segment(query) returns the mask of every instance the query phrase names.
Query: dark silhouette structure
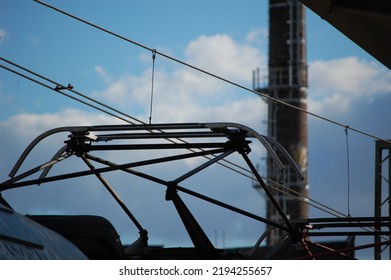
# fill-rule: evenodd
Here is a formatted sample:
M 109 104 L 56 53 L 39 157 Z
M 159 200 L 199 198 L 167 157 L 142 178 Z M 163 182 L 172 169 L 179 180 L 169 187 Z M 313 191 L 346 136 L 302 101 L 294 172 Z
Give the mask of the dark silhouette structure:
M 269 0 L 269 50 L 268 84 L 265 88 L 257 85 L 255 89 L 283 102 L 307 111 L 307 74 L 306 51 L 305 8 L 298 0 Z M 268 154 L 267 161 L 267 177 L 278 183 L 282 183 L 292 194 L 288 194 L 278 191 L 274 191 L 274 195 L 284 211 L 291 220 L 308 218 L 308 205 L 297 199 L 302 196 L 307 197 L 308 193 L 307 170 L 307 115 L 303 112 L 285 105 L 268 100 L 268 117 L 267 124 L 268 136 L 280 143 L 291 155 L 301 170 L 305 178 L 300 180 L 292 174 L 290 168 L 285 168 L 283 175 Z M 284 233 L 278 230 L 270 231 L 267 241 L 267 245 L 272 245 L 282 238 Z M 272 205 L 267 203 L 267 218 L 280 224 L 281 219 Z

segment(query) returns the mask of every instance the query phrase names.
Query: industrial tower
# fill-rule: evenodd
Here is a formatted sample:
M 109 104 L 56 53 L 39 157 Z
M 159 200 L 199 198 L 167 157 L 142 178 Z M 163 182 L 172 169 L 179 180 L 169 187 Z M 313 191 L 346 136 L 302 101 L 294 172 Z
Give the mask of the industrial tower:
M 298 0 L 269 0 L 269 56 L 267 85 L 261 87 L 259 81 L 259 70 L 254 76 L 254 89 L 267 94 L 274 98 L 307 111 L 307 74 L 306 51 L 305 8 Z M 285 193 L 273 190 L 276 199 L 284 211 L 292 221 L 299 219 L 308 218 L 308 205 L 286 194 L 287 189 L 295 196 L 302 196 L 307 197 L 308 192 L 307 169 L 308 162 L 307 139 L 307 117 L 306 113 L 282 104 L 268 100 L 267 135 L 279 142 L 289 152 L 300 168 L 306 178 L 300 182 L 287 165 L 284 172 L 282 182 L 279 167 L 274 164 L 269 155 L 267 157 L 267 177 L 275 181 L 283 184 Z M 266 212 L 267 218 L 275 222 L 282 223 L 281 218 L 272 204 L 268 202 Z M 273 245 L 283 237 L 283 232 L 272 230 L 267 238 L 267 245 Z

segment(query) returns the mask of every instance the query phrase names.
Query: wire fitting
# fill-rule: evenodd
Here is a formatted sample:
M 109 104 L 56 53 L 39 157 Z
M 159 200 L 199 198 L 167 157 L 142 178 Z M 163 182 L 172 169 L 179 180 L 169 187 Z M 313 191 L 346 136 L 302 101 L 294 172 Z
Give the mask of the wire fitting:
M 151 86 L 150 103 L 149 121 L 149 124 L 153 123 L 152 122 L 152 118 L 153 104 L 154 86 L 154 79 L 155 65 L 156 53 L 157 53 L 156 49 L 153 49 L 152 52 L 152 65 L 151 82 Z
M 152 51 L 152 60 L 154 61 L 156 57 L 157 51 L 158 50 L 154 49 Z
M 65 89 L 72 90 L 73 88 L 74 87 L 70 84 L 69 83 L 66 87 L 59 84 L 53 89 L 56 91 L 60 91 Z
M 349 125 L 346 125 L 345 128 L 345 133 L 347 136 L 348 133 L 349 128 L 350 129 Z

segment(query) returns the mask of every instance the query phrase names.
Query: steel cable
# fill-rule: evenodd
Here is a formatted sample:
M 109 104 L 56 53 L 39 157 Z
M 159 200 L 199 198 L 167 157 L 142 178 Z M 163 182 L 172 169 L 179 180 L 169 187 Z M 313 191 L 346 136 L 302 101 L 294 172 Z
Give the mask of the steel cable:
M 312 116 L 345 128 L 347 127 L 351 130 L 363 135 L 390 143 L 390 141 L 360 130 L 311 112 L 305 110 L 285 102 L 272 97 L 264 93 L 253 90 L 234 82 L 219 76 L 197 67 L 151 48 L 106 29 L 47 4 L 38 0 L 32 0 L 72 18 L 91 26 L 111 35 L 145 49 L 173 61 L 200 72 L 237 87 L 250 92 L 277 103 L 287 106 L 305 113 Z M 267 178 L 261 177 L 270 183 L 270 187 L 291 197 L 336 217 L 347 217 L 344 214 L 334 209 L 307 197 Z M 137 119 L 114 108 L 100 102 L 72 89 L 65 87 L 58 83 L 3 58 L 0 59 L 49 82 L 68 90 L 88 100 L 115 112 L 136 122 L 142 124 L 146 124 L 142 121 Z M 67 97 L 75 100 L 102 112 L 131 124 L 135 124 L 130 121 L 101 108 L 49 86 L 37 80 L 2 65 L 0 67 L 47 88 L 55 91 Z M 219 163 L 227 168 L 253 180 L 252 172 L 234 163 L 228 162 L 234 166 L 232 167 Z M 236 170 L 235 167 L 246 171 L 246 173 Z M 180 141 L 185 141 L 181 139 L 177 139 Z
M 267 94 L 254 90 L 222 77 L 205 70 L 183 61 L 140 43 L 123 36 L 76 16 L 43 2 L 39 0 L 32 0 L 42 5 L 52 9 L 67 16 L 77 20 L 120 39 L 130 43 L 166 58 L 180 64 L 217 79 L 249 92 L 253 93 L 262 97 L 291 108 L 328 122 L 341 127 L 345 128 L 347 125 L 331 119 L 309 111 L 303 109 L 278 99 L 270 96 Z M 391 141 L 382 138 L 359 129 L 353 127 L 349 127 L 349 129 L 363 135 L 379 140 L 389 143 L 391 143 Z

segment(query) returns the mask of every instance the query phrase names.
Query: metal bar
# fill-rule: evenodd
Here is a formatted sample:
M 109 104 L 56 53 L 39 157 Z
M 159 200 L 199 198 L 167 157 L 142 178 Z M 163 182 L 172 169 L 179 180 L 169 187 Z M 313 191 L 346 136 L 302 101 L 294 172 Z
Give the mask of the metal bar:
M 199 152 L 194 152 L 186 154 L 179 155 L 160 158 L 158 159 L 148 160 L 137 162 L 118 165 L 109 167 L 71 173 L 38 179 L 15 183 L 13 182 L 17 180 L 9 180 L 0 184 L 0 192 L 8 189 L 21 187 L 30 185 L 39 184 L 67 179 L 96 174 L 97 173 L 102 173 L 114 171 L 129 168 L 159 163 L 170 161 L 183 159 L 190 158 L 212 154 L 222 152 L 225 150 L 223 149 L 217 149 L 215 150 L 211 150 Z M 39 171 L 39 169 L 36 171 L 35 172 Z
M 257 241 L 255 245 L 251 251 L 250 254 L 249 253 L 251 259 L 254 259 L 256 251 L 262 242 L 267 236 L 271 231 L 275 229 L 274 227 L 269 227 L 260 237 Z
M 62 156 L 57 158 L 53 158 L 53 159 L 47 162 L 40 165 L 25 172 L 2 183 L 0 185 L 0 190 L 4 190 L 1 187 L 3 185 L 7 185 L 12 184 L 33 174 L 45 169 L 50 168 L 55 164 L 69 157 L 70 155 L 71 154 L 66 154 Z
M 256 138 L 266 149 L 271 155 L 280 167 L 280 168 L 284 169 L 284 167 L 274 150 L 270 145 L 271 144 L 277 148 L 285 157 L 288 161 L 290 165 L 300 180 L 305 179 L 300 169 L 289 154 L 284 147 L 274 140 L 266 136 L 262 135 L 258 133 L 254 130 L 246 126 L 237 123 L 225 122 L 220 122 L 216 123 L 201 123 L 195 124 L 197 123 L 188 124 L 192 126 L 186 128 L 207 128 L 213 131 L 213 133 L 225 133 L 226 137 L 231 133 L 228 128 L 235 128 L 246 133 L 246 136 L 249 137 Z M 178 124 L 184 126 L 185 128 L 186 124 Z
M 354 235 L 361 236 L 376 236 L 387 235 L 391 235 L 391 232 L 389 231 L 378 231 L 366 232 L 350 231 L 352 232 L 346 231 L 342 231 L 344 232 L 309 232 L 305 234 L 308 236 L 356 236 Z
M 145 230 L 131 212 L 127 207 L 122 200 L 115 191 L 100 173 L 95 173 L 96 176 L 106 189 L 111 195 L 123 210 L 131 220 L 138 229 L 140 233 L 145 231 Z M 82 159 L 91 170 L 95 170 L 95 168 L 89 161 L 89 160 L 84 157 L 82 157 Z
M 307 253 L 310 259 L 311 258 L 312 260 L 316 260 L 315 259 L 313 256 L 313 255 L 305 241 L 305 238 L 301 238 L 300 241 L 301 244 L 304 249 Z
M 214 259 L 217 253 L 215 248 L 199 224 L 185 204 L 178 194 L 175 186 L 177 185 L 170 183 L 167 189 L 166 199 L 172 201 L 186 229 L 195 247 L 198 251 L 202 259 Z
M 165 139 L 170 138 L 174 139 L 181 138 L 213 138 L 226 137 L 226 133 L 204 132 L 171 132 L 157 133 L 151 132 L 149 133 L 134 133 L 112 134 L 107 134 L 97 135 L 97 141 L 106 141 L 115 140 L 120 139 L 118 140 L 131 139 L 160 139 L 164 138 Z
M 286 231 L 289 229 L 279 224 L 277 224 L 272 222 L 259 216 L 253 214 L 243 210 L 227 204 L 211 198 L 198 193 L 187 189 L 177 185 L 176 189 L 183 192 L 195 197 L 199 198 L 208 202 L 227 209 L 237 213 L 259 221 L 268 224 Z M 159 184 L 167 186 L 169 182 L 147 174 L 133 170 L 129 169 L 120 169 L 123 171 L 143 178 L 154 182 Z M 102 161 L 98 158 L 97 161 L 101 163 L 109 165 L 114 165 L 116 164 L 106 161 Z M 91 157 L 89 154 L 88 156 L 90 159 Z M 95 157 L 91 159 L 96 160 Z
M 227 209 L 242 215 L 264 223 L 275 227 L 285 231 L 289 231 L 289 228 L 283 225 L 275 223 L 271 221 L 261 217 L 249 212 L 243 210 L 225 203 L 214 199 L 209 197 L 190 190 L 179 186 L 177 186 L 177 190 L 188 194 L 203 200 L 219 206 Z
M 288 231 L 288 228 L 284 226 L 270 221 L 266 219 L 251 213 L 230 205 L 212 198 L 182 187 L 180 186 L 176 186 L 177 190 L 198 198 L 208 202 L 224 208 L 242 215 L 250 218 L 270 225 L 283 230 Z M 123 171 L 156 183 L 167 186 L 171 183 L 169 182 L 150 175 L 137 171 L 129 169 L 120 169 Z M 112 166 L 116 166 L 116 164 L 108 161 L 104 160 L 88 155 L 88 158 L 107 165 Z
M 168 130 L 173 129 L 171 130 L 192 129 L 206 129 L 207 127 L 202 123 L 161 123 L 157 124 L 128 124 L 110 125 L 106 125 L 90 126 L 88 131 L 123 131 L 127 130 L 132 131 L 140 130 L 151 131 L 155 130 L 164 135 L 165 132 L 159 130 Z M 161 137 L 164 138 L 164 136 Z
M 176 186 L 177 190 L 198 198 L 221 207 L 234 212 L 253 219 L 286 231 L 290 229 L 280 224 L 278 224 L 270 221 L 266 219 L 251 213 L 230 205 L 198 193 L 185 188 L 180 186 Z M 161 179 L 144 173 L 126 168 L 128 169 L 119 169 L 123 171 L 134 175 L 154 182 L 165 186 L 169 186 L 170 182 Z M 88 158 L 109 166 L 117 166 L 116 164 L 111 162 L 94 157 L 90 155 L 87 155 Z
M 91 145 L 83 147 L 83 151 L 87 152 L 90 151 L 97 151 L 118 150 L 138 150 L 161 149 L 185 149 L 200 148 L 198 149 L 207 148 L 219 148 L 224 147 L 228 144 L 224 143 L 176 143 L 172 144 L 142 144 L 108 145 Z
M 391 146 L 390 141 L 379 140 L 376 141 L 375 158 L 375 207 L 374 211 L 376 216 L 381 216 L 382 212 L 382 208 L 385 201 L 390 201 L 391 189 L 391 164 L 390 160 L 391 152 Z M 383 250 L 379 245 L 374 248 L 375 259 L 381 259 Z M 385 193 L 386 198 L 382 202 L 382 190 L 387 190 L 387 188 L 382 187 L 383 179 L 388 185 L 388 197 Z M 388 170 L 384 173 L 388 173 L 388 179 L 384 178 L 383 173 L 383 165 L 388 159 Z M 389 230 L 391 233 L 391 206 L 388 202 L 388 212 Z M 375 237 L 375 244 L 376 241 L 380 242 L 380 237 Z M 391 248 L 389 248 L 389 258 L 391 261 Z M 383 157 L 383 151 L 387 153 L 384 158 Z M 390 240 L 391 236 L 388 236 Z
M 379 141 L 376 141 L 375 156 L 375 188 L 374 193 L 375 191 L 374 198 L 374 214 L 375 218 L 380 217 L 381 215 L 381 210 L 382 190 L 381 174 L 382 168 L 381 159 L 382 153 L 382 149 L 380 146 Z M 377 245 L 378 246 L 374 246 L 374 259 L 376 260 L 380 260 L 381 258 L 381 246 Z M 374 243 L 378 245 L 381 240 L 380 236 L 376 235 L 374 237 Z M 381 227 L 377 225 L 375 228 L 376 231 L 380 231 Z
M 294 227 L 291 222 L 283 211 L 281 207 L 276 200 L 266 184 L 265 184 L 254 165 L 252 163 L 246 153 L 241 153 L 243 157 L 253 173 L 255 177 L 258 181 L 264 190 L 270 200 L 292 233 L 294 231 Z
M 381 227 L 388 226 L 391 224 L 387 221 L 388 222 L 360 222 L 354 223 L 356 222 L 346 223 L 336 223 L 316 224 L 311 224 L 313 230 L 314 229 L 330 228 L 349 227 L 376 227 L 376 230 L 378 230 L 377 227 Z
M 68 145 L 64 145 L 53 157 L 52 160 L 57 160 L 59 161 L 65 159 L 67 157 L 72 156 L 69 154 L 64 154 L 67 156 L 61 156 L 66 152 L 67 146 Z M 47 175 L 51 169 L 53 165 L 46 167 L 41 174 L 39 178 L 43 178 L 47 176 Z
M 111 125 L 89 126 L 76 126 L 60 127 L 49 130 L 41 134 L 34 139 L 23 152 L 9 174 L 9 177 L 14 177 L 16 173 L 28 155 L 37 144 L 44 139 L 54 134 L 65 132 L 75 133 L 76 132 L 101 131 L 114 131 L 137 130 L 145 130 L 147 131 L 165 129 L 195 129 L 206 128 L 203 124 L 191 123 L 187 123 L 183 124 L 167 124 L 145 125 Z M 161 137 L 164 138 L 164 136 Z
M 343 252 L 336 252 L 338 251 L 334 249 L 326 246 L 322 244 L 318 243 L 312 242 L 309 241 L 310 244 L 314 246 L 328 251 L 333 253 L 334 254 L 335 254 L 345 257 L 349 259 L 356 259 L 354 258 L 353 257 L 348 255 Z
M 388 200 L 390 202 L 391 190 L 391 161 L 389 158 L 388 163 Z M 391 231 L 391 203 L 389 203 L 388 204 L 388 210 L 389 228 L 390 233 Z M 391 247 L 389 243 L 389 260 L 391 260 Z M 389 149 L 388 150 L 389 156 L 391 156 L 391 145 L 389 145 Z M 390 241 L 391 237 L 390 234 L 388 237 Z
M 334 223 L 343 222 L 359 222 L 372 221 L 377 222 L 388 221 L 389 219 L 389 217 L 384 217 L 378 216 L 380 217 L 347 217 L 327 218 L 316 218 L 306 219 L 305 222 L 308 223 L 327 222 L 336 222 Z
M 176 184 L 177 184 L 190 177 L 203 170 L 213 164 L 226 157 L 234 152 L 234 150 L 228 150 L 220 155 L 215 157 L 211 159 L 207 162 L 190 171 L 174 180 L 173 182 Z
M 341 249 L 335 250 L 332 252 L 328 252 L 316 254 L 312 255 L 315 257 L 318 257 L 330 255 L 333 255 L 337 253 L 353 251 L 365 249 L 377 246 L 388 245 L 389 243 L 389 241 L 384 241 L 386 242 L 375 243 L 363 245 Z M 309 257 L 307 256 L 303 256 L 295 259 L 306 259 Z
M 282 226 L 278 224 L 275 224 L 267 220 L 253 214 L 221 202 L 205 196 L 195 192 L 179 186 L 176 186 L 176 190 L 181 191 L 188 194 L 204 200 L 211 203 L 222 207 L 235 212 L 262 222 L 273 225 L 278 228 L 285 230 L 288 228 Z M 150 180 L 163 185 L 168 186 L 174 184 L 175 186 L 175 183 L 162 180 L 157 178 L 134 170 L 125 169 L 122 171 L 128 172 L 134 175 Z M 109 165 L 113 165 L 115 164 L 110 162 L 101 160 L 101 159 L 89 156 L 91 159 L 96 160 L 101 163 Z
M 148 180 L 165 186 L 167 185 L 167 181 L 163 180 L 158 178 L 141 172 L 128 168 L 121 168 L 120 170 L 127 173 L 143 178 Z M 112 162 L 105 160 L 99 158 L 88 154 L 87 153 L 86 158 L 87 158 L 103 164 L 107 165 L 111 167 L 118 166 L 118 165 Z
M 233 127 L 238 129 L 244 132 L 246 132 L 246 136 L 255 138 L 263 145 L 273 158 L 280 167 L 282 169 L 284 169 L 284 165 L 282 163 L 274 150 L 270 145 L 270 142 L 274 144 L 272 139 L 267 139 L 267 137 L 258 133 L 254 130 L 246 126 L 234 123 L 223 122 L 221 123 L 207 123 L 204 125 L 214 131 L 222 131 L 220 130 L 226 131 L 228 127 Z M 282 146 L 278 145 L 276 147 L 288 158 L 291 156 L 286 152 L 285 148 L 281 150 Z M 295 171 L 297 170 L 293 167 Z
M 391 155 L 391 144 L 389 143 L 387 143 L 388 149 L 388 181 L 388 201 L 390 202 L 391 190 L 391 159 L 390 161 Z M 388 204 L 388 214 L 389 228 L 390 233 L 391 231 L 391 203 L 389 203 Z M 389 244 L 389 260 L 391 260 L 391 244 Z M 389 240 L 391 239 L 391 236 L 388 236 Z
M 49 130 L 41 134 L 34 139 L 27 147 L 19 158 L 9 174 L 9 177 L 13 178 L 20 167 L 28 155 L 37 144 L 44 139 L 54 134 L 64 132 L 71 132 L 71 131 L 75 132 L 88 131 L 88 127 L 84 126 L 79 126 L 81 127 L 62 127 Z
M 180 123 L 178 124 L 154 124 L 146 125 L 148 124 L 134 125 L 112 125 L 90 126 L 61 127 L 50 130 L 40 135 L 28 146 L 20 157 L 10 173 L 9 177 L 14 177 L 16 173 L 25 159 L 38 142 L 53 134 L 63 132 L 82 132 L 111 131 L 132 131 L 143 130 L 151 132 L 151 134 L 161 134 L 161 138 L 171 141 L 170 139 L 164 138 L 165 132 L 160 129 L 174 129 L 178 130 L 183 129 L 207 129 L 218 135 L 222 136 L 222 134 L 229 135 L 228 127 L 232 127 L 246 132 L 249 137 L 257 138 L 260 142 L 271 154 L 280 166 L 283 168 L 283 165 L 274 151 L 270 146 L 269 142 L 277 145 L 277 149 L 281 150 L 281 146 L 271 140 L 272 139 L 265 140 L 265 136 L 259 134 L 253 130 L 245 126 L 234 123 Z M 289 159 L 290 157 L 285 150 L 280 151 Z M 294 166 L 292 166 L 296 172 L 301 172 Z M 159 133 L 153 133 L 153 129 L 159 131 Z M 220 163 L 220 164 L 233 170 L 233 169 Z M 183 142 L 183 140 L 179 139 L 178 140 Z
M 274 149 L 270 145 L 270 144 L 274 146 L 286 159 L 300 180 L 305 179 L 301 170 L 297 165 L 291 156 L 282 145 L 273 139 L 267 136 L 259 134 L 254 130 L 246 126 L 236 123 L 222 122 L 220 123 L 206 123 L 205 126 L 211 129 L 218 129 L 230 127 L 234 127 L 242 131 L 246 132 L 246 137 L 251 137 L 256 139 L 263 145 L 273 158 L 280 167 L 280 168 L 284 169 L 284 166 L 277 155 Z
M 280 259 L 282 255 L 284 255 L 291 245 L 292 243 L 293 236 L 290 234 L 289 234 L 285 236 L 280 240 L 279 240 L 277 244 L 275 244 L 272 248 L 262 259 L 271 260 L 273 260 Z
M 283 154 L 298 178 L 300 179 L 298 180 L 303 180 L 305 179 L 304 175 L 301 170 L 291 156 L 285 149 L 281 144 L 273 139 L 266 136 L 263 136 L 264 140 L 265 139 L 273 145 Z

